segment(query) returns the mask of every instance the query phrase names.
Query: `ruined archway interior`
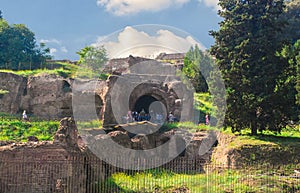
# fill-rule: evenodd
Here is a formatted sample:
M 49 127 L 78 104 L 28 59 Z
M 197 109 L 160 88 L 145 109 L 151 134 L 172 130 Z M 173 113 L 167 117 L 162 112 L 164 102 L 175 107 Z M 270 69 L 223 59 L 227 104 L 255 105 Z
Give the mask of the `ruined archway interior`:
M 165 115 L 166 113 L 166 107 L 162 101 L 160 101 L 154 97 L 150 95 L 144 95 L 137 99 L 137 100 L 134 105 L 134 107 L 132 110 L 132 111 L 141 112 L 143 109 L 147 114 L 152 112 L 153 113 L 159 113 Z

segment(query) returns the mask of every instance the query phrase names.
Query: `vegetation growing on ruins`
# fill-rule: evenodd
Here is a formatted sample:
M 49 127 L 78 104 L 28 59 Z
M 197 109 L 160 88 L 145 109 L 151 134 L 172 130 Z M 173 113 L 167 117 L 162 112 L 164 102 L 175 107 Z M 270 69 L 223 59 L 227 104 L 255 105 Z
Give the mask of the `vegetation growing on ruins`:
M 87 68 L 72 63 L 66 62 L 46 62 L 46 63 L 42 69 L 28 70 L 14 70 L 0 69 L 0 72 L 4 72 L 16 74 L 24 77 L 33 76 L 38 76 L 44 74 L 52 74 L 66 78 L 98 78 L 102 80 L 106 80 L 108 78 L 109 74 L 104 73 L 100 73 L 100 74 L 96 72 L 91 69 L 85 69 Z
M 0 89 L 0 95 L 8 94 L 10 92 L 7 90 Z

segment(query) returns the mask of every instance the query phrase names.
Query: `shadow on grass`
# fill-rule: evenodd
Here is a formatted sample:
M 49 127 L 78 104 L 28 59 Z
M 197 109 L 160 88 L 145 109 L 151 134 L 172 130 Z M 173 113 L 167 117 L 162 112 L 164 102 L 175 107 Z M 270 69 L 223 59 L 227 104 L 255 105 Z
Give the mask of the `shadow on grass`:
M 298 146 L 300 149 L 300 137 L 290 136 L 279 136 L 268 134 L 263 134 L 265 135 L 251 136 L 251 137 L 258 140 L 274 143 L 282 146 L 283 145 L 287 145 Z

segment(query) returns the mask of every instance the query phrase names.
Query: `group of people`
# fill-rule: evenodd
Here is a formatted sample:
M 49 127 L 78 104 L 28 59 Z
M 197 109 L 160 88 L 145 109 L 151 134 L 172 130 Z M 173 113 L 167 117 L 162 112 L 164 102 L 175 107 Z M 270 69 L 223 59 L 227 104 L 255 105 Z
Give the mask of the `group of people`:
M 127 122 L 140 121 L 150 121 L 151 117 L 151 115 L 145 112 L 143 108 L 139 113 L 136 111 L 128 111 L 126 118 Z
M 165 121 L 166 117 L 168 121 L 171 122 L 176 122 L 177 120 L 177 119 L 172 113 L 171 111 L 168 117 L 164 116 L 164 114 L 160 112 L 155 112 L 152 110 L 148 113 L 143 109 L 139 112 L 135 111 L 131 111 L 129 110 L 126 116 L 124 116 L 125 121 L 126 123 L 144 121 L 150 121 L 156 123 L 162 123 Z

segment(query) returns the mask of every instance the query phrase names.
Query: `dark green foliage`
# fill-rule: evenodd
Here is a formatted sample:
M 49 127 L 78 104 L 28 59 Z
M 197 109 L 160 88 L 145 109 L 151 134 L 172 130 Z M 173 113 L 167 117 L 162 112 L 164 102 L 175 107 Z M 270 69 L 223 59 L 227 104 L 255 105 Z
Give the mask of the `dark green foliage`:
M 296 44 L 296 46 L 298 49 L 298 53 L 296 57 L 297 66 L 297 70 L 296 89 L 298 93 L 297 94 L 297 98 L 296 96 L 297 102 L 297 104 L 300 105 L 300 40 L 298 40 Z M 300 120 L 300 117 L 299 118 Z
M 218 14 L 225 19 L 220 24 L 220 31 L 211 31 L 211 35 L 215 38 L 215 45 L 211 48 L 211 52 L 216 58 L 216 62 L 221 71 L 225 82 L 227 97 L 227 112 L 225 120 L 225 126 L 230 126 L 233 131 L 239 131 L 250 127 L 252 134 L 256 135 L 258 130 L 262 130 L 266 129 L 273 130 L 278 132 L 288 124 L 291 112 L 289 110 L 294 104 L 290 96 L 285 96 L 284 92 L 290 92 L 290 87 L 285 89 L 285 83 L 289 78 L 287 72 L 290 66 L 276 54 L 282 47 L 282 42 L 280 37 L 286 23 L 280 17 L 283 12 L 284 7 L 283 0 L 248 0 L 244 1 L 236 0 L 221 0 L 219 5 L 223 8 Z
M 34 33 L 28 29 L 25 25 L 21 24 L 17 24 L 9 25 L 4 19 L 0 19 L 0 68 L 5 69 L 19 70 L 32 69 L 36 69 L 40 67 L 42 63 L 44 63 L 46 59 L 50 58 L 49 54 L 49 49 L 45 48 L 45 44 L 41 44 L 40 47 L 36 45 L 36 42 Z
M 300 40 L 300 0 L 290 0 L 285 2 L 286 6 L 286 9 L 283 15 L 282 16 L 283 19 L 287 21 L 289 25 L 287 27 L 284 31 L 284 35 L 283 37 L 290 41 L 293 45 L 299 38 Z
M 282 83 L 283 84 L 284 84 L 285 89 L 290 89 L 290 92 L 286 92 L 282 94 L 287 95 L 292 95 L 289 97 L 294 97 L 296 94 L 296 103 L 298 106 L 294 105 L 294 117 L 292 118 L 296 119 L 299 114 L 300 98 L 300 39 L 294 44 L 289 44 L 284 47 L 280 53 L 280 56 L 285 59 L 289 65 L 289 67 L 286 71 L 285 73 L 288 74 L 289 77 L 287 81 Z

